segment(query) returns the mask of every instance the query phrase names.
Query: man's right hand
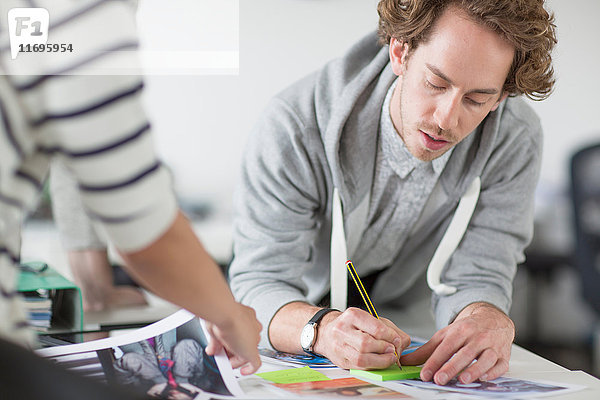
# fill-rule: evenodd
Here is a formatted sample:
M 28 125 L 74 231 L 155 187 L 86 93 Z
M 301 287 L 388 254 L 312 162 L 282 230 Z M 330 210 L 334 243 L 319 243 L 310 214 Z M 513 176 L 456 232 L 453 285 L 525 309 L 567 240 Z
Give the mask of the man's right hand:
M 260 358 L 257 347 L 260 340 L 260 333 L 263 326 L 258 322 L 254 309 L 235 302 L 236 305 L 234 310 L 225 322 L 218 325 L 211 323 L 207 323 L 207 327 L 211 337 L 210 342 L 205 350 L 208 355 L 213 355 L 224 349 L 229 357 L 233 369 L 243 366 L 240 372 L 244 375 L 248 375 L 257 371 L 261 364 Z
M 410 344 L 410 337 L 393 323 L 385 318 L 377 319 L 365 311 L 357 308 L 348 308 L 344 313 L 335 312 L 328 313 L 319 324 L 317 339 L 314 347 L 314 351 L 325 356 L 338 366 L 347 369 L 379 369 L 386 368 L 397 362 L 395 351 L 399 354 Z

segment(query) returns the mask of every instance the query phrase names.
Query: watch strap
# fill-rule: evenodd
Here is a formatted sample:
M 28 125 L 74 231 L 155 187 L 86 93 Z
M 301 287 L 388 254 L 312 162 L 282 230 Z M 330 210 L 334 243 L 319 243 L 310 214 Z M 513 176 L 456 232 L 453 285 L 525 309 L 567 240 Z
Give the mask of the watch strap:
M 339 310 L 331 308 L 325 308 L 321 309 L 316 313 L 314 315 L 309 321 L 309 323 L 314 323 L 318 324 L 323 317 L 328 313 L 334 311 L 339 311 Z
M 317 328 L 320 321 L 324 316 L 330 312 L 335 311 L 340 311 L 332 308 L 323 308 L 316 312 L 313 316 L 308 322 L 307 324 L 315 324 L 315 332 L 314 340 L 311 344 L 309 349 L 303 348 L 304 351 L 309 354 L 316 357 L 325 357 L 312 351 L 315 342 L 318 334 L 318 330 Z

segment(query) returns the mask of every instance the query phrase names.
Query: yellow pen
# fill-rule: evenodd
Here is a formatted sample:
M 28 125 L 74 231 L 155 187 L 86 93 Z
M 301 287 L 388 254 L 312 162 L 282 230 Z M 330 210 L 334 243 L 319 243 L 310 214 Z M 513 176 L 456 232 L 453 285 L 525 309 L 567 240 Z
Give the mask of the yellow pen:
M 346 265 L 359 292 L 370 314 L 375 317 L 379 320 L 380 319 L 360 279 L 351 261 L 347 261 Z M 397 358 L 397 364 L 401 371 L 402 367 L 400 361 L 399 356 L 396 350 L 394 352 Z

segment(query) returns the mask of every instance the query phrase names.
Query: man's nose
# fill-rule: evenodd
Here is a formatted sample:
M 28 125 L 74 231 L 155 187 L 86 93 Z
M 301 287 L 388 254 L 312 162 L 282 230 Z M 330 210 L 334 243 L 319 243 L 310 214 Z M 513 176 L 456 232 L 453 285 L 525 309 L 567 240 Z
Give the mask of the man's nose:
M 440 129 L 446 131 L 455 129 L 458 125 L 459 121 L 460 107 L 460 96 L 451 94 L 448 94 L 438 102 L 434 115 L 434 119 Z

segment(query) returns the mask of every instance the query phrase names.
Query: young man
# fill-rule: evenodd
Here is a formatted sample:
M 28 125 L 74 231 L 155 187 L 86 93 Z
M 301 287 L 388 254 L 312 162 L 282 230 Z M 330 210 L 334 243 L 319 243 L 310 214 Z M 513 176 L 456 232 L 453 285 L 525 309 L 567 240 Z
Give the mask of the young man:
M 84 206 L 90 216 L 102 226 L 137 280 L 155 293 L 209 321 L 211 337 L 207 352 L 211 354 L 223 347 L 229 352 L 234 367 L 243 366 L 242 373 L 253 373 L 261 365 L 257 349 L 261 329 L 253 310 L 235 301 L 220 270 L 204 249 L 176 204 L 169 175 L 154 152 L 150 125 L 141 105 L 142 78 L 138 75 L 94 75 L 94 69 L 136 65 L 135 9 L 130 1 L 15 0 L 0 3 L 0 15 L 5 19 L 11 8 L 44 7 L 51 17 L 47 43 L 72 47 L 72 52 L 21 52 L 16 59 L 11 59 L 8 25 L 0 24 L 0 354 L 3 360 L 0 376 L 0 398 L 115 398 L 108 389 L 96 388 L 57 371 L 27 354 L 18 357 L 19 351 L 9 341 L 21 342 L 30 333 L 15 287 L 19 267 L 20 231 L 23 218 L 34 205 L 51 160 L 59 157 L 76 179 Z M 20 17 L 20 23 L 28 28 L 33 21 L 27 17 Z M 31 386 L 31 376 L 43 376 Z
M 237 195 L 234 246 L 235 258 L 230 270 L 231 286 L 237 298 L 255 308 L 264 328 L 263 341 L 281 351 L 321 353 L 343 368 L 380 368 L 390 366 L 409 341 L 409 336 L 388 320 L 378 321 L 364 311 L 353 308 L 321 312 L 320 301 L 329 291 L 330 246 L 334 187 L 340 195 L 349 256 L 368 285 L 368 291 L 375 305 L 409 306 L 432 261 L 428 281 L 434 290 L 432 301 L 438 331 L 426 345 L 400 361 L 410 364 L 423 364 L 422 380 L 445 384 L 456 375 L 464 383 L 495 378 L 507 371 L 515 326 L 507 315 L 511 302 L 512 278 L 532 235 L 534 190 L 539 172 L 542 139 L 539 119 L 517 95 L 543 100 L 554 86 L 550 53 L 556 41 L 552 16 L 544 9 L 542 0 L 459 0 L 446 2 L 423 0 L 383 0 L 379 3 L 381 48 L 372 34 L 353 47 L 346 56 L 289 88 L 275 98 L 253 132 L 244 158 L 242 182 Z M 463 238 L 446 258 L 433 258 L 439 243 Z M 457 232 L 453 218 L 464 223 L 465 230 Z M 300 341 L 302 327 L 308 328 L 308 339 Z M 442 239 L 450 224 L 449 236 Z

